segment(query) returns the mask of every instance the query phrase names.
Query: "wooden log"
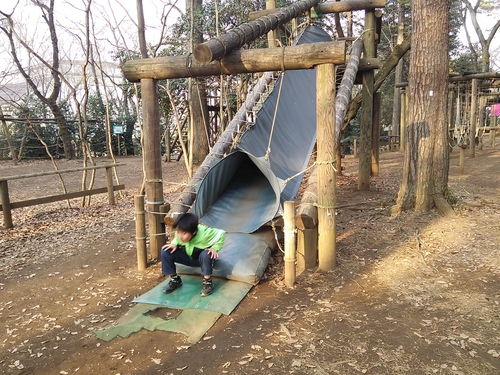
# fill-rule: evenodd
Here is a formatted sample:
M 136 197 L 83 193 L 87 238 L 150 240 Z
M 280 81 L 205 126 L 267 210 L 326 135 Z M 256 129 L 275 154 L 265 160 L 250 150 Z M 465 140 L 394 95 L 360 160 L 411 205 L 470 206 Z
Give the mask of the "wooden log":
M 304 229 L 302 230 L 298 229 L 297 234 L 297 267 L 296 265 L 297 274 L 301 273 L 307 269 L 311 269 L 317 266 L 318 258 L 318 228 L 317 227 L 310 229 Z
M 405 91 L 401 91 L 401 109 L 400 130 L 400 141 L 399 148 L 400 152 L 405 152 L 406 144 L 406 130 L 407 128 L 406 123 L 408 104 L 408 97 Z
M 267 33 L 268 48 L 274 48 L 278 45 L 276 45 L 277 40 L 276 42 L 277 37 L 276 30 L 272 30 Z M 268 10 L 275 11 L 276 9 L 276 1 L 274 0 L 266 0 L 266 9 Z
M 145 220 L 144 199 L 144 195 L 138 195 L 134 197 L 136 232 L 136 244 L 137 262 L 138 270 L 141 271 L 145 270 L 147 267 L 147 259 L 146 236 L 146 225 Z
M 161 223 L 159 214 L 159 206 L 164 203 L 162 178 L 160 143 L 159 106 L 157 87 L 157 82 L 152 79 L 142 79 L 141 83 L 143 104 L 144 140 L 143 156 L 145 161 L 145 188 L 147 200 L 146 205 L 148 219 L 150 240 L 150 251 L 151 259 L 154 260 L 158 258 L 160 254 L 161 240 Z
M 11 210 L 11 206 L 8 189 L 8 181 L 6 180 L 0 180 L 0 202 L 2 205 L 2 209 L 4 220 L 4 227 L 7 229 L 13 227 L 12 217 Z
M 449 79 L 450 82 L 464 81 L 468 81 L 474 79 L 487 79 L 500 78 L 500 73 L 498 72 L 486 72 L 482 73 L 476 73 L 465 75 L 455 76 L 451 76 Z
M 460 151 L 459 164 L 459 173 L 462 174 L 464 173 L 465 155 L 465 150 L 466 148 L 464 144 L 463 146 L 459 146 Z
M 284 268 L 284 273 L 285 285 L 288 287 L 293 287 L 296 279 L 296 270 L 295 266 L 296 258 L 296 249 L 295 226 L 295 209 L 293 201 L 284 202 L 284 239 L 285 245 Z
M 246 122 L 246 118 L 247 112 L 251 111 L 259 100 L 261 96 L 266 90 L 273 77 L 274 73 L 267 71 L 259 80 L 259 81 L 247 96 L 244 103 L 237 112 L 207 156 L 176 201 L 172 202 L 172 206 L 164 220 L 167 225 L 171 225 L 176 216 L 182 213 L 187 212 L 194 201 L 196 196 L 196 188 L 198 184 L 203 178 L 209 170 L 211 164 L 220 160 L 231 147 L 234 139 L 238 134 L 243 126 Z
M 114 205 L 115 203 L 114 197 L 113 180 L 112 168 L 110 167 L 109 167 L 105 169 L 106 173 L 106 182 L 108 197 L 108 204 L 110 205 Z
M 377 91 L 374 95 L 373 120 L 372 121 L 372 139 L 371 162 L 371 175 L 375 177 L 379 177 L 379 161 L 380 139 L 380 121 L 381 99 L 381 93 Z
M 108 193 L 108 187 L 101 187 L 92 189 L 54 195 L 42 197 L 19 201 L 14 202 L 10 202 L 11 209 L 15 209 L 20 208 L 38 205 L 60 201 L 78 198 L 97 194 Z M 113 185 L 113 191 L 116 191 L 125 189 L 124 183 L 119 185 Z M 3 206 L 0 206 L 0 209 L 3 210 Z
M 122 69 L 127 80 L 131 82 L 138 82 L 142 79 L 167 79 L 176 78 L 227 75 L 231 74 L 288 70 L 308 69 L 320 64 L 328 63 L 341 64 L 345 63 L 345 54 L 346 48 L 345 41 L 336 41 L 334 42 L 322 42 L 279 48 L 256 49 L 236 51 L 218 61 L 205 65 L 200 64 L 189 55 L 164 57 L 136 60 L 130 60 L 125 63 Z M 373 60 L 366 63 L 375 63 Z
M 275 29 L 303 13 L 307 10 L 317 5 L 320 0 L 301 0 L 287 7 L 275 10 L 269 15 L 241 25 L 218 37 L 197 45 L 193 53 L 197 61 L 206 64 L 219 59 L 231 52 L 242 47 L 242 46 Z
M 475 142 L 477 122 L 477 106 L 478 80 L 473 78 L 472 82 L 472 86 L 470 116 L 470 134 L 469 143 L 470 147 L 469 152 L 469 157 L 474 158 L 475 156 Z
M 53 175 L 57 174 L 58 175 L 62 174 L 75 172 L 89 170 L 93 170 L 113 167 L 120 166 L 124 166 L 127 164 L 121 163 L 114 164 L 108 164 L 99 166 L 85 167 L 75 168 L 60 170 L 41 172 L 28 174 L 7 176 L 0 177 L 0 181 L 12 180 L 29 178 L 43 176 Z
M 386 0 L 345 0 L 343 1 L 329 1 L 318 4 L 315 8 L 320 14 L 338 13 L 345 12 L 367 9 L 383 8 L 386 4 Z M 268 15 L 273 12 L 269 10 L 260 10 L 258 11 L 250 12 L 249 16 L 249 20 L 252 21 L 257 19 Z
M 318 191 L 318 265 L 320 270 L 326 271 L 333 270 L 336 266 L 336 239 L 335 216 L 335 187 L 336 181 L 334 169 L 335 163 L 335 102 L 335 66 L 328 64 L 317 66 L 316 71 L 317 102 L 316 105 L 317 127 L 317 147 Z
M 295 219 L 295 224 L 299 230 L 316 228 L 318 224 L 318 212 L 316 204 L 317 202 L 317 169 L 318 168 L 314 167 L 308 179 L 302 198 L 298 207 Z
M 337 96 L 335 100 L 335 141 L 338 143 L 340 136 L 341 129 L 343 124 L 343 120 L 350 102 L 352 90 L 354 84 L 360 61 L 360 58 L 363 47 L 363 41 L 360 39 L 353 44 L 343 77 L 339 86 Z
M 374 79 L 374 71 L 363 72 L 362 100 L 360 120 L 360 144 L 358 170 L 358 190 L 363 191 L 368 191 L 370 187 L 371 157 L 371 145 L 372 131 L 373 109 Z M 376 52 L 375 36 L 376 20 L 375 13 L 372 9 L 365 11 L 365 23 L 363 35 L 364 53 L 366 57 L 376 57 Z

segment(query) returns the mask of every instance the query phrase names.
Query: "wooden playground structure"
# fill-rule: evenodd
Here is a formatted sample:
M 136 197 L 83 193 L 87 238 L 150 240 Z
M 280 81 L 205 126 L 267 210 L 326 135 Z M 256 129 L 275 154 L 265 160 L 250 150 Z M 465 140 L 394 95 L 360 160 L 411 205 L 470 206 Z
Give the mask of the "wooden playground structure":
M 363 83 L 363 99 L 361 113 L 361 133 L 359 149 L 359 190 L 368 190 L 373 161 L 372 148 L 372 126 L 374 115 L 374 69 L 378 68 L 377 53 L 377 30 L 381 20 L 381 8 L 385 7 L 385 0 L 357 0 L 329 1 L 319 4 L 319 0 L 301 0 L 286 8 L 265 10 L 254 15 L 255 19 L 219 37 L 197 46 L 193 55 L 156 58 L 128 61 L 122 69 L 129 82 L 141 82 L 143 101 L 145 180 L 147 199 L 145 203 L 149 226 L 150 258 L 156 259 L 165 240 L 160 206 L 164 206 L 160 143 L 159 108 L 157 81 L 163 79 L 239 73 L 244 72 L 272 72 L 316 67 L 317 158 L 316 163 L 316 198 L 303 206 L 305 210 L 298 213 L 301 223 L 308 222 L 313 228 L 303 226 L 299 231 L 298 240 L 303 246 L 302 252 L 313 251 L 314 255 L 302 254 L 303 267 L 310 266 L 305 260 L 316 263 L 315 251 L 317 243 L 317 264 L 320 270 L 332 270 L 336 267 L 335 198 L 335 184 L 336 146 L 346 109 L 350 100 L 352 88 L 356 79 Z M 243 45 L 316 8 L 321 14 L 360 10 L 365 12 L 364 33 L 353 44 L 343 77 L 336 96 L 336 67 L 346 64 L 346 40 L 289 47 L 247 50 L 237 50 Z M 188 210 L 195 199 L 194 186 L 204 177 L 209 163 L 224 158 L 238 127 L 230 124 L 221 136 L 177 202 L 172 202 L 167 217 L 172 217 Z M 253 98 L 247 98 L 247 108 L 264 91 L 258 86 L 252 92 Z M 264 73 L 261 82 L 271 78 L 274 73 Z M 239 121 L 237 113 L 232 123 Z

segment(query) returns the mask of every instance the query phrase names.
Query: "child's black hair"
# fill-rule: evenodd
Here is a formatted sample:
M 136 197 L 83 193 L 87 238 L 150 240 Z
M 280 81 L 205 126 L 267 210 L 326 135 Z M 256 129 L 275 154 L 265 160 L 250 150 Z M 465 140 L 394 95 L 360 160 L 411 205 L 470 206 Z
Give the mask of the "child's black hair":
M 196 215 L 192 213 L 185 213 L 176 218 L 173 224 L 173 229 L 179 229 L 182 231 L 194 234 L 197 232 L 197 228 L 199 219 L 198 219 L 197 215 Z

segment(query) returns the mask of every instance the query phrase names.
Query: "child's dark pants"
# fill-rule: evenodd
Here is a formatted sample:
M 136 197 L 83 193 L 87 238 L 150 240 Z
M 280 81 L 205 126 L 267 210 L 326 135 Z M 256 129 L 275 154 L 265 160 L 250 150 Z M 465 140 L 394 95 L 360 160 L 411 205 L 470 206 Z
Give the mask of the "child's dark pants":
M 161 250 L 162 270 L 163 275 L 171 275 L 176 273 L 176 268 L 175 263 L 179 263 L 187 266 L 196 267 L 201 267 L 201 275 L 206 276 L 211 275 L 213 271 L 213 266 L 214 260 L 206 250 L 195 248 L 193 253 L 193 257 L 188 256 L 183 246 L 178 246 L 176 251 L 172 252 L 169 250 Z

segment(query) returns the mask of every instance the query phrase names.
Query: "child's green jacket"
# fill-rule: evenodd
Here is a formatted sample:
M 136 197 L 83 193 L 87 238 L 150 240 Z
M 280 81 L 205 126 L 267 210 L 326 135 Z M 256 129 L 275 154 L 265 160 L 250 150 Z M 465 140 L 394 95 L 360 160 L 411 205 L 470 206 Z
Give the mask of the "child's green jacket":
M 198 223 L 196 235 L 189 241 L 183 244 L 176 236 L 171 243 L 177 245 L 185 246 L 186 253 L 191 257 L 195 248 L 202 249 L 212 248 L 218 252 L 222 247 L 224 243 L 225 239 L 225 231 L 220 229 L 208 227 Z

